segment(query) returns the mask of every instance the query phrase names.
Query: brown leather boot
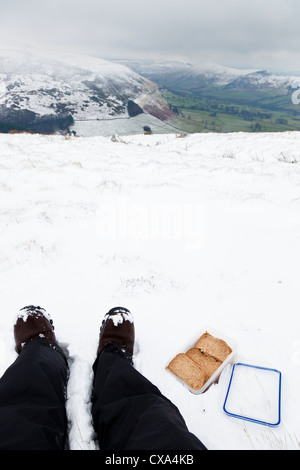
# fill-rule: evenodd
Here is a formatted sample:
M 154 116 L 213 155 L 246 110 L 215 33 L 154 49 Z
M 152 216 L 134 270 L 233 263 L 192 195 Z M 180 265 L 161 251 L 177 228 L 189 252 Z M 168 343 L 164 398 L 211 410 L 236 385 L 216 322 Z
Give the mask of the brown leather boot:
M 100 330 L 98 350 L 97 353 L 99 354 L 107 344 L 117 344 L 123 348 L 131 355 L 133 355 L 135 335 L 135 332 L 132 314 L 128 309 L 121 307 L 115 307 L 108 312 L 104 317 Z
M 17 352 L 20 353 L 25 345 L 30 341 L 37 338 L 47 338 L 56 343 L 56 338 L 54 333 L 54 329 L 53 322 L 48 313 L 43 308 L 34 306 L 33 305 L 22 308 L 18 316 L 17 320 L 14 326 L 14 334 Z

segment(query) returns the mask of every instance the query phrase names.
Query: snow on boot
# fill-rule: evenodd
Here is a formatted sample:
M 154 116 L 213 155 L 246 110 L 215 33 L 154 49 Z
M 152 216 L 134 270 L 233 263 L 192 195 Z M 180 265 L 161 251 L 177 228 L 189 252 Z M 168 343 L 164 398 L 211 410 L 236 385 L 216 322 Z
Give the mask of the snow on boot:
M 133 355 L 135 332 L 132 314 L 128 309 L 121 307 L 115 307 L 108 312 L 104 317 L 100 330 L 98 350 L 98 355 L 107 344 L 115 344 L 120 346 L 126 350 L 131 355 Z
M 46 310 L 38 306 L 29 305 L 23 308 L 20 311 L 14 326 L 14 334 L 17 352 L 20 353 L 25 345 L 30 341 L 37 338 L 47 338 L 56 343 L 56 338 L 54 332 L 53 322 Z

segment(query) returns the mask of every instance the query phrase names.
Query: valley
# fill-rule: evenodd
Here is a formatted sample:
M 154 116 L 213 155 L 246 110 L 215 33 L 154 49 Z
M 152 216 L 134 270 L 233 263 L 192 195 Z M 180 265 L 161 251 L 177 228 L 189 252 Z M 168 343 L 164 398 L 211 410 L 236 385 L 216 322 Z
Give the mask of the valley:
M 160 87 L 160 92 L 172 111 L 178 117 L 178 125 L 186 132 L 277 132 L 300 130 L 300 105 L 293 104 L 292 95 L 296 88 L 299 88 L 300 78 L 298 77 L 276 75 L 264 70 L 239 70 L 213 64 L 204 64 L 200 66 L 180 62 L 138 61 L 125 60 L 120 62 L 138 73 L 142 76 L 157 83 Z
M 172 110 L 178 115 L 178 125 L 187 132 L 251 132 L 269 132 L 300 131 L 300 112 L 296 113 L 287 102 L 285 107 L 268 106 L 268 104 L 263 102 L 257 102 L 255 106 L 240 104 L 229 101 L 224 92 L 223 99 L 209 96 L 205 97 L 195 97 L 191 94 L 180 94 L 164 89 L 162 94 Z M 282 103 L 286 100 L 281 99 Z

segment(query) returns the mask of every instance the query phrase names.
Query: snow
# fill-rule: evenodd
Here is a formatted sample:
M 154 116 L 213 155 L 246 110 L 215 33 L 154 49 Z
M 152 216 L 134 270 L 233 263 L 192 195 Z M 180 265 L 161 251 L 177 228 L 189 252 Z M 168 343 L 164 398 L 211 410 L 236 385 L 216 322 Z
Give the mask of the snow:
M 53 322 L 50 316 L 46 310 L 42 308 L 38 308 L 38 306 L 24 306 L 19 312 L 16 319 L 22 319 L 22 321 L 26 322 L 28 318 L 32 313 L 36 316 L 42 316 L 46 318 L 49 322 Z
M 213 63 L 207 62 L 194 67 L 195 73 L 202 73 L 208 76 L 216 77 L 219 85 L 224 87 L 239 78 L 248 78 L 255 84 L 260 86 L 278 88 L 282 88 L 288 91 L 290 87 L 295 88 L 299 85 L 300 78 L 295 76 L 278 75 L 265 70 L 253 69 L 239 69 L 228 67 Z
M 151 129 L 155 134 L 176 133 L 180 133 L 181 131 L 176 125 L 176 120 L 173 124 L 171 120 L 163 121 L 149 114 L 144 113 L 133 117 L 117 117 L 109 119 L 104 119 L 85 121 L 75 120 L 74 124 L 70 128 L 71 131 L 75 131 L 77 136 L 84 137 L 91 137 L 99 135 L 110 137 L 114 135 L 116 139 L 122 139 L 122 135 L 126 134 L 128 135 L 141 134 L 145 125 L 149 125 Z
M 224 66 L 208 62 L 195 67 L 195 73 L 203 73 L 208 76 L 217 76 L 218 84 L 225 86 L 239 78 L 247 77 L 253 81 L 257 85 L 268 87 L 268 86 L 276 88 L 284 87 L 286 89 L 297 86 L 299 82 L 300 78 L 293 76 L 283 76 L 274 74 L 264 70 L 254 69 L 238 69 Z
M 134 320 L 132 315 L 129 311 L 122 308 L 116 309 L 118 308 L 114 309 L 114 313 L 113 315 L 109 314 L 109 311 L 106 315 L 104 319 L 106 321 L 107 318 L 110 318 L 114 324 L 114 326 L 117 326 L 125 321 L 129 321 L 130 323 L 134 323 Z
M 28 110 L 43 115 L 59 114 L 63 109 L 77 120 L 95 121 L 101 119 L 128 118 L 126 102 L 130 99 L 140 98 L 140 95 L 149 96 L 149 102 L 154 104 L 158 109 L 166 105 L 157 89 L 157 85 L 147 79 L 140 76 L 125 66 L 106 60 L 91 56 L 67 53 L 63 50 L 59 53 L 49 50 L 45 53 L 36 48 L 14 43 L 10 46 L 0 45 L 0 107 Z
M 209 61 L 192 64 L 178 61 L 152 61 L 147 59 L 145 60 L 124 60 L 124 63 L 143 75 L 148 75 L 153 77 L 153 74 L 161 74 L 173 72 L 174 73 L 184 74 L 195 79 L 199 76 L 203 76 L 212 81 L 219 86 L 225 86 L 234 83 L 237 79 L 249 81 L 253 86 L 262 87 L 270 87 L 275 89 L 280 89 L 284 93 L 288 93 L 291 88 L 299 88 L 300 76 L 290 76 L 275 74 L 266 70 L 256 69 L 239 69 L 222 65 Z
M 133 316 L 136 330 L 135 367 L 158 387 L 180 410 L 190 430 L 196 434 L 209 449 L 299 449 L 300 437 L 300 377 L 299 296 L 300 262 L 300 132 L 278 134 L 193 134 L 180 139 L 178 135 L 131 135 L 112 139 L 108 137 L 74 137 L 27 135 L 0 135 L 0 234 L 1 240 L 0 263 L 1 307 L 0 326 L 0 375 L 16 358 L 12 326 L 20 309 L 27 305 L 38 305 L 46 309 L 53 320 L 58 341 L 68 351 L 70 366 L 67 411 L 70 422 L 70 449 L 96 449 L 90 411 L 92 371 L 102 319 L 110 308 L 120 306 L 128 308 Z M 193 395 L 165 369 L 166 364 L 206 326 L 237 343 L 236 361 L 279 369 L 282 373 L 282 423 L 275 429 L 229 417 L 222 410 L 230 375 L 230 366 L 224 370 L 218 383 L 201 395 Z
M 219 85 L 221 86 L 225 86 L 236 80 L 238 78 L 245 77 L 253 74 L 258 71 L 254 69 L 248 69 L 246 70 L 233 68 L 224 66 L 211 62 L 206 62 L 194 67 L 194 74 L 203 74 L 209 77 L 216 77 Z

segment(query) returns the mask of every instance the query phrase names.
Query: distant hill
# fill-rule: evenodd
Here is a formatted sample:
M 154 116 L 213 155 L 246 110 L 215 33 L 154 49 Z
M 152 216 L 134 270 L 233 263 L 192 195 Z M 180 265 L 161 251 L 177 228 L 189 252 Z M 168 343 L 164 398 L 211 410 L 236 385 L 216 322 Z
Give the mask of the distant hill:
M 188 63 L 172 61 L 139 60 L 124 60 L 119 62 L 124 64 L 141 75 L 161 84 L 163 81 L 170 86 L 172 84 L 182 90 L 195 90 L 200 89 L 204 86 L 213 85 L 217 87 L 223 87 L 239 89 L 259 89 L 265 91 L 268 87 L 280 93 L 288 93 L 295 83 L 300 85 L 300 77 L 295 77 L 276 75 L 264 70 L 250 69 L 246 70 L 227 67 L 212 63 L 204 63 L 201 65 L 195 65 Z

